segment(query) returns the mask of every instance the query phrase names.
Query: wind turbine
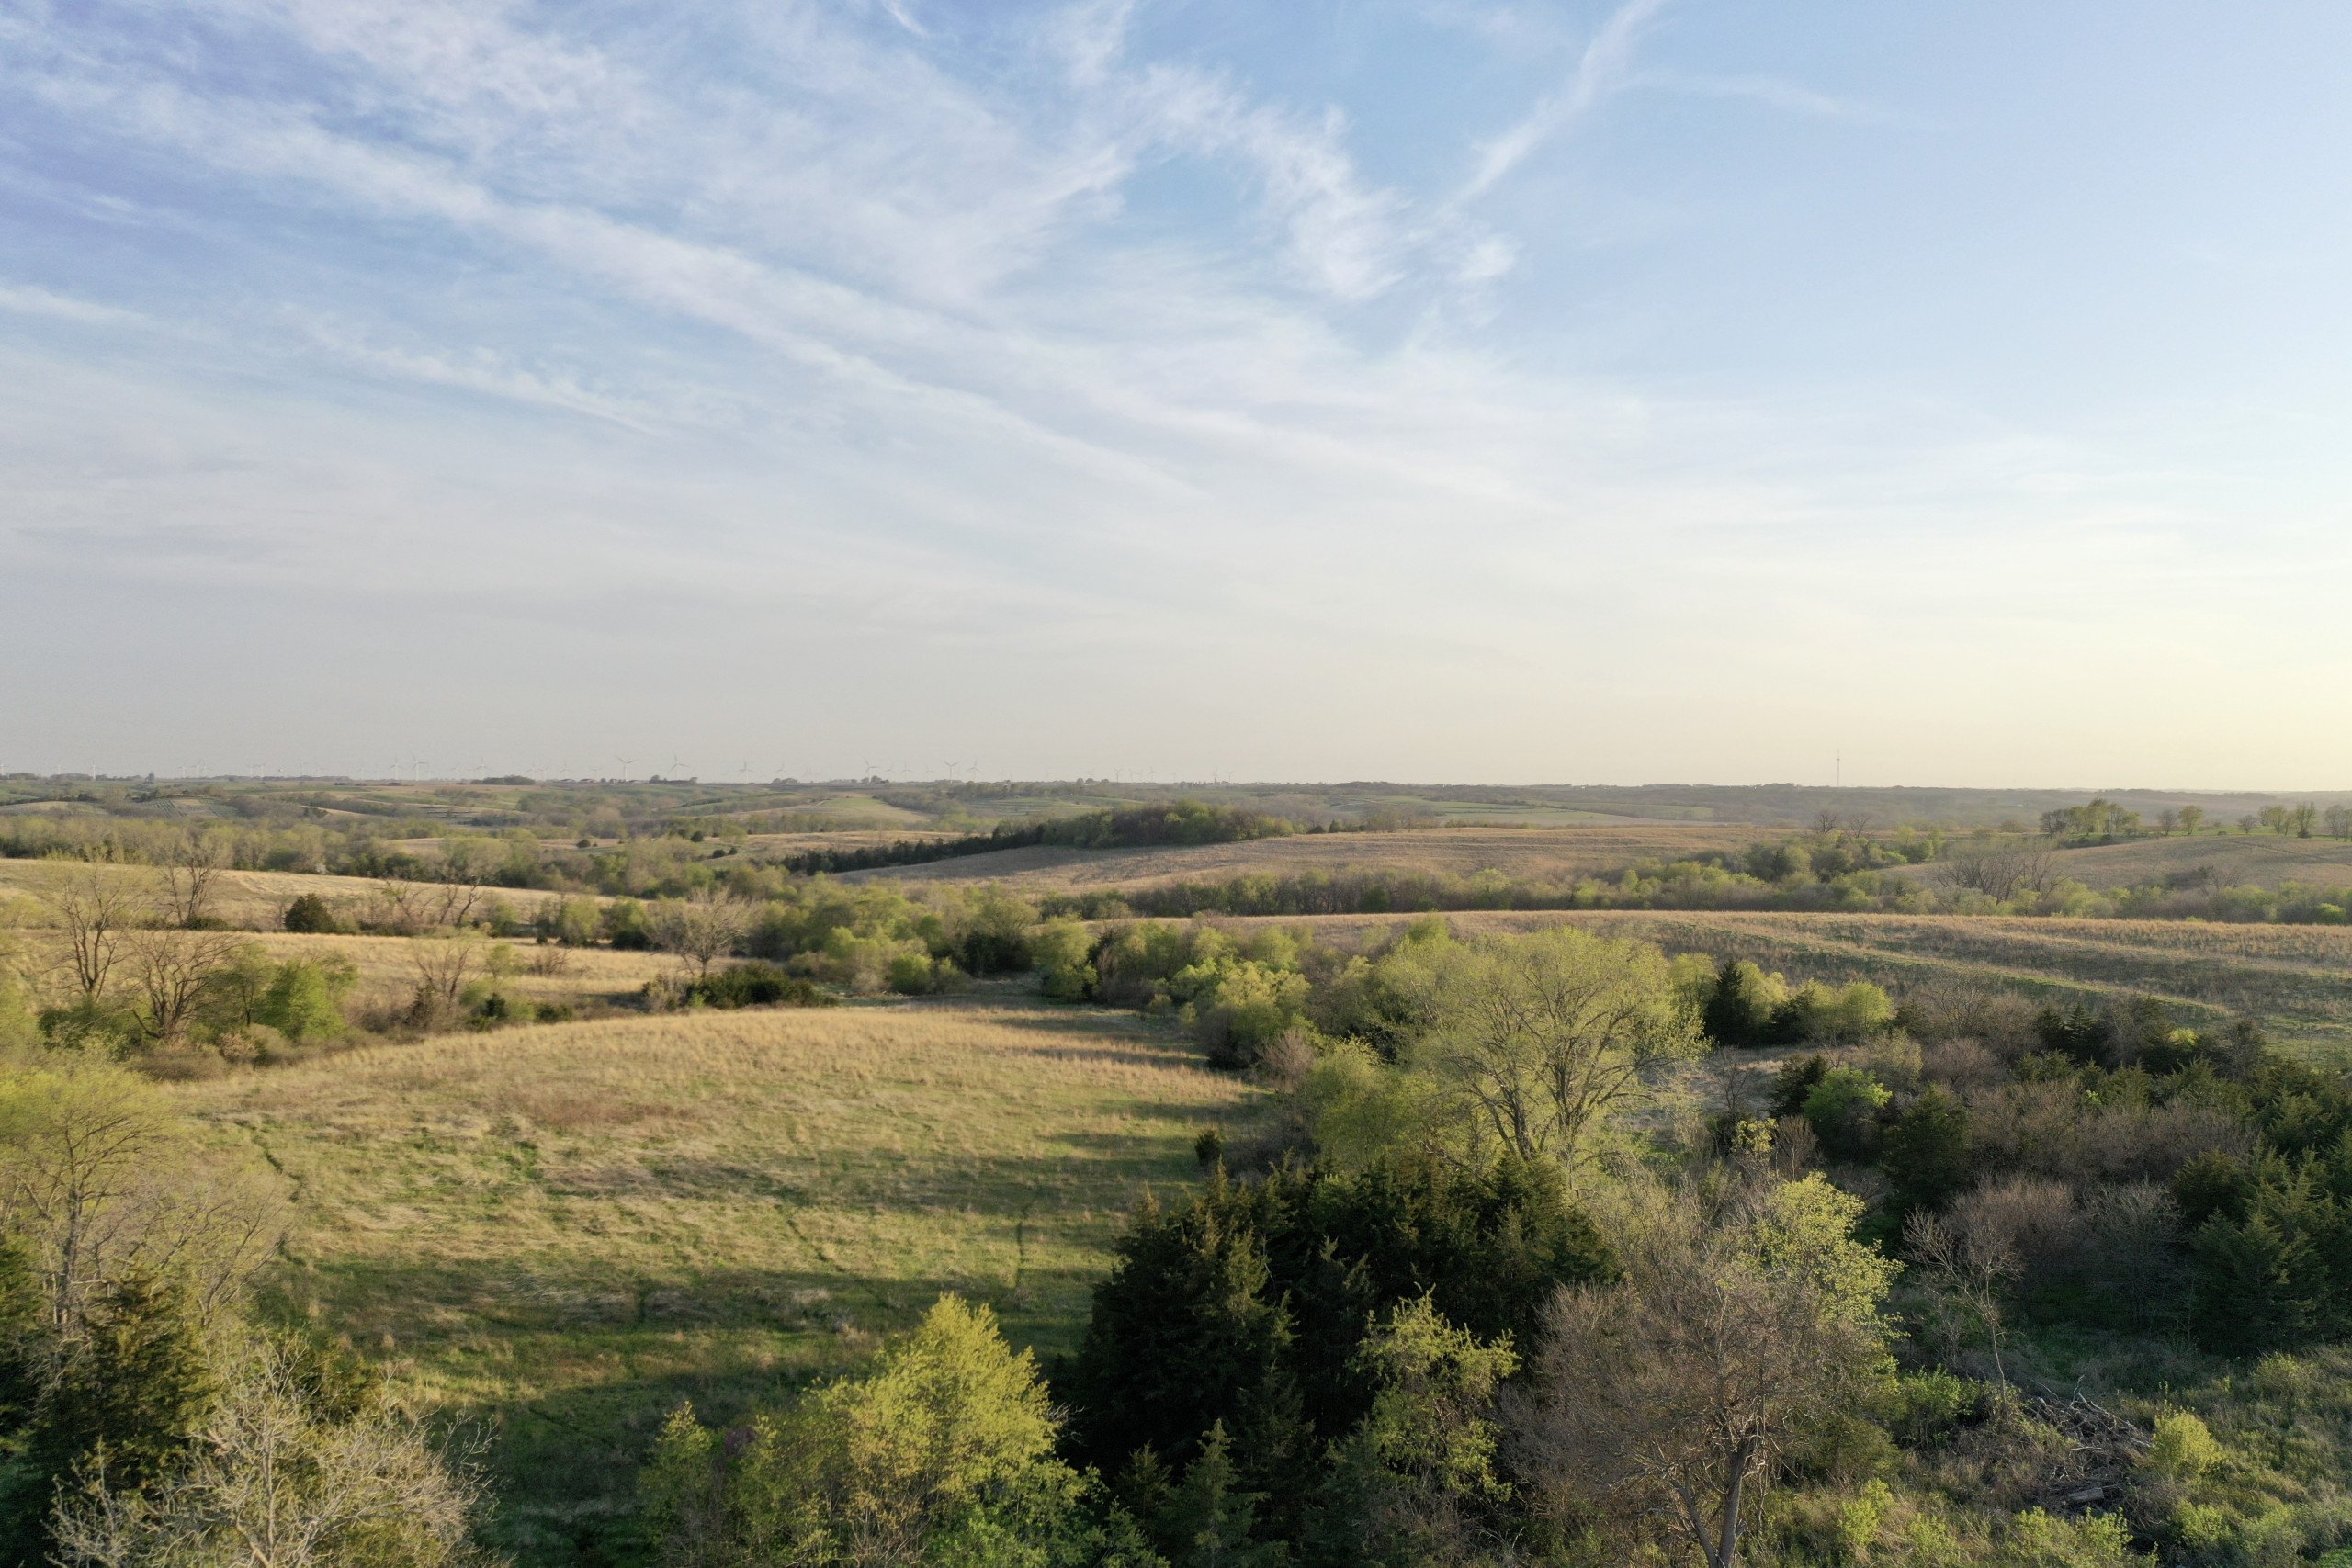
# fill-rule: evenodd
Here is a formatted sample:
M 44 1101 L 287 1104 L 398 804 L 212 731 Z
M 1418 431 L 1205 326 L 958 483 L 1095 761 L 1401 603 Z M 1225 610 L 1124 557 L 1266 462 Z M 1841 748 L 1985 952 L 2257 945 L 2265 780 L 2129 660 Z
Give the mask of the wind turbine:
M 630 782 L 630 770 L 635 760 L 616 754 L 616 760 L 620 763 L 622 771 L 621 783 Z

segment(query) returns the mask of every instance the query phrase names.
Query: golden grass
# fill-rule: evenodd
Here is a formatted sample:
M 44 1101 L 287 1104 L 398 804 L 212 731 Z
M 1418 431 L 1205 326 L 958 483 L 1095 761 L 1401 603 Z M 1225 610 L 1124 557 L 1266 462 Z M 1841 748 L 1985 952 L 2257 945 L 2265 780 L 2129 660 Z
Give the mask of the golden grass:
M 208 912 L 226 925 L 241 929 L 271 930 L 280 926 L 286 906 L 301 894 L 314 894 L 346 914 L 368 908 L 378 883 L 367 878 L 278 872 L 227 871 L 219 874 Z M 140 893 L 160 886 L 161 873 L 149 867 L 41 860 L 0 860 L 0 905 L 15 900 L 28 922 L 40 921 L 39 896 L 68 876 L 92 872 Z M 485 895 L 503 899 L 518 915 L 530 915 L 545 901 L 565 896 L 535 890 L 501 888 Z
M 1628 826 L 1416 829 L 1389 832 L 1300 835 L 1228 844 L 1095 851 L 1039 847 L 996 852 L 907 867 L 852 874 L 843 880 L 885 878 L 966 882 L 1000 880 L 1018 889 L 1104 891 L 1171 880 L 1222 880 L 1246 874 L 1295 874 L 1310 871 L 1388 870 L 1466 877 L 1489 869 L 1511 877 L 1559 883 L 1619 872 L 1634 861 L 1680 858 L 1706 851 L 1736 849 L 1782 834 L 1751 826 L 1650 824 Z
M 273 1289 L 390 1363 L 404 1387 L 497 1425 L 496 1464 L 511 1493 L 502 1534 L 531 1562 L 575 1562 L 574 1535 L 621 1506 L 650 1431 L 681 1397 L 726 1419 L 861 1355 L 948 1289 L 990 1303 L 1016 1341 L 1051 1349 L 1070 1345 L 1128 1210 L 1145 1185 L 1191 1179 L 1193 1138 L 1213 1122 L 1238 1130 L 1256 1114 L 1253 1092 L 1142 1021 L 998 993 L 943 1002 L 609 1020 L 367 1049 L 299 1066 L 175 1088 L 180 1102 L 228 1141 L 251 1141 L 297 1183 L 301 1223 Z

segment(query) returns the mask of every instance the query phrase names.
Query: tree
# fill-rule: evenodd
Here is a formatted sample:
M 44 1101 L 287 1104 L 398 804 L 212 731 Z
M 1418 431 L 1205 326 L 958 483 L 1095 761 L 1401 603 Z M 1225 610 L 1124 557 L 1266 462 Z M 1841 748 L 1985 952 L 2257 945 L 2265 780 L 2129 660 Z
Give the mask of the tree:
M 1593 1156 L 1593 1135 L 1611 1115 L 1647 1096 L 1651 1070 L 1664 1062 L 1697 1055 L 1705 1047 L 1695 1019 L 1678 993 L 1663 954 L 1645 944 L 1608 940 L 1566 927 L 1517 938 L 1462 946 L 1440 970 L 1433 1023 L 1411 1058 L 1458 1100 L 1487 1136 L 1521 1159 L 1554 1158 L 1572 1169 Z
M 141 1000 L 140 1024 L 148 1043 L 165 1048 L 184 1043 L 189 1028 L 220 976 L 232 968 L 244 942 L 232 934 L 193 929 L 184 924 L 133 931 L 126 941 L 128 965 Z
M 333 934 L 341 929 L 334 911 L 318 894 L 307 893 L 298 896 L 288 903 L 282 919 L 283 929 L 289 932 L 306 934 Z
M 1905 1224 L 1905 1248 L 1940 1298 L 1939 1307 L 1959 1307 L 1984 1330 L 1998 1385 L 2007 1387 L 2001 1339 L 2005 1325 L 2003 1301 L 2007 1285 L 2022 1272 L 2022 1262 L 2009 1235 L 1994 1226 L 1963 1226 L 1928 1211 L 1915 1211 Z
M 2204 808 L 2194 804 L 2180 807 L 2178 815 L 2183 832 L 2188 836 L 2195 837 L 2199 831 L 2206 816 Z
M 221 832 L 198 830 L 186 833 L 160 857 L 164 884 L 163 900 L 170 922 L 185 929 L 196 929 L 205 922 L 215 884 L 229 857 L 229 844 Z
M 2273 805 L 2261 807 L 2257 818 L 2259 825 L 2280 836 L 2285 836 L 2292 824 L 2292 813 L 2284 806 Z
M 685 1407 L 672 1416 L 647 1474 L 648 1499 L 673 1562 L 832 1565 L 1047 1563 L 1069 1561 L 1050 1547 L 1076 1533 L 1083 1480 L 1052 1455 L 1059 1429 L 1030 1353 L 1008 1348 L 990 1312 L 947 1294 L 937 1301 L 913 1333 L 886 1348 L 867 1372 L 820 1386 L 786 1413 L 758 1417 L 739 1454 L 730 1457 Z M 1038 1554 L 1016 1559 L 1008 1549 L 1025 1540 Z
M 2156 817 L 2156 824 L 2161 836 L 2171 837 L 2179 825 L 2180 814 L 2176 809 L 2168 807 L 2159 811 Z
M 2289 822 L 2297 837 L 2311 838 L 2319 818 L 2319 808 L 2315 802 L 2302 802 L 2289 810 Z
M 413 938 L 408 946 L 409 962 L 418 977 L 417 994 L 423 1014 L 448 1016 L 460 1008 L 467 985 L 481 971 L 481 938 L 474 931 L 459 929 L 445 934 Z
M 1931 1086 L 1908 1106 L 1885 1134 L 1882 1164 L 1889 1179 L 1896 1206 L 1906 1212 L 1942 1206 L 1967 1186 L 1973 1176 L 1970 1156 L 1970 1116 L 1963 1101 L 1940 1086 Z
M 2328 807 L 2324 815 L 2324 831 L 2331 837 L 2341 840 L 2352 839 L 2352 807 L 2339 804 Z
M 278 1190 L 240 1167 L 200 1154 L 157 1089 L 114 1066 L 67 1061 L 0 1076 L 0 1222 L 29 1248 L 40 1278 L 48 1331 L 67 1342 L 79 1336 L 94 1299 L 135 1272 L 184 1280 L 199 1311 L 209 1314 L 267 1253 L 280 1232 L 284 1201 Z
M 1357 1358 L 1379 1386 L 1369 1413 L 1333 1458 L 1313 1532 L 1321 1559 L 1370 1568 L 1427 1568 L 1480 1561 L 1478 1513 L 1508 1501 L 1512 1489 L 1497 1472 L 1499 1427 L 1491 1414 L 1498 1387 L 1519 1365 L 1508 1335 L 1487 1343 L 1449 1323 L 1426 1295 L 1401 1304 L 1365 1337 Z
M 125 933 L 144 914 L 144 902 L 126 877 L 109 874 L 106 867 L 85 863 L 69 872 L 42 895 L 63 932 L 66 957 L 74 981 L 86 999 L 95 1000 L 103 992 L 114 968 Z
M 1765 972 L 1751 961 L 1725 959 L 1702 1014 L 1703 1031 L 1716 1044 L 1730 1047 L 1759 1046 L 1770 1043 L 1775 1016 L 1788 999 L 1788 987 L 1781 976 Z
M 684 900 L 665 900 L 653 908 L 650 924 L 654 941 L 660 947 L 696 964 L 699 973 L 707 976 L 713 961 L 734 951 L 742 939 L 747 926 L 747 912 L 741 904 L 714 890 L 705 889 Z
M 435 1450 L 420 1422 L 374 1397 L 343 1408 L 322 1396 L 304 1358 L 284 1343 L 265 1340 L 248 1354 L 207 1417 L 184 1433 L 176 1458 L 138 1485 L 112 1459 L 60 1503 L 55 1522 L 57 1561 L 64 1568 L 450 1568 L 486 1561 L 468 1544 L 486 1494 L 479 1474 L 462 1452 L 454 1461 Z
M 1553 1304 L 1549 1337 L 1537 1359 L 1537 1391 L 1519 1403 L 1516 1419 L 1523 1471 L 1555 1501 L 1615 1502 L 1687 1544 L 1709 1568 L 1735 1568 L 1759 1483 L 1770 1478 L 1793 1442 L 1832 1417 L 1886 1367 L 1889 1330 L 1879 1310 L 1894 1267 L 1849 1234 L 1862 1205 L 1815 1176 L 1786 1185 L 1727 1177 L 1716 1190 L 1636 1190 L 1617 1243 L 1625 1271 L 1620 1280 L 1563 1291 Z

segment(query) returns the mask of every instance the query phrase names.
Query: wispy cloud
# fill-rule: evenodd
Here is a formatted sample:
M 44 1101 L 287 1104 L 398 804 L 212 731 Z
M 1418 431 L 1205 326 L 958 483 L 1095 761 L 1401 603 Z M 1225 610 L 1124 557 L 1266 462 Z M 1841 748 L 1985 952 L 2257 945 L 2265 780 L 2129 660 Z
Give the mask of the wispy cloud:
M 1542 146 L 1626 85 L 1640 36 L 1665 7 L 1668 0 L 1626 0 L 1603 23 L 1583 48 L 1565 82 L 1509 130 L 1481 146 L 1475 169 L 1459 194 L 1459 199 L 1473 199 L 1497 185 Z
M 0 310 L 92 325 L 122 326 L 152 324 L 142 313 L 62 294 L 40 287 L 0 283 Z

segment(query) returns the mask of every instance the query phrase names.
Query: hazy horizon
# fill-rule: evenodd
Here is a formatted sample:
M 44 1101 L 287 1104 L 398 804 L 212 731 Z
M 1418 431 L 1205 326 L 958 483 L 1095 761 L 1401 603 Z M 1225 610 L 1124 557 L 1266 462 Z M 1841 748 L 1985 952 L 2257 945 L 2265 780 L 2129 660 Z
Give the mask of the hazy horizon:
M 2352 780 L 2352 733 L 2324 718 L 2352 670 L 2337 625 L 2351 596 L 2352 233 L 2342 8 L 2003 4 L 1939 16 L 1850 3 L 1790 12 L 1703 3 L 852 0 L 696 9 L 429 0 L 224 0 L 206 7 L 0 0 L 0 772 L 208 774 L 866 777 L 1799 781 L 1811 785 L 2021 788 L 2013 779 L 2162 780 L 2103 789 L 2315 791 Z

